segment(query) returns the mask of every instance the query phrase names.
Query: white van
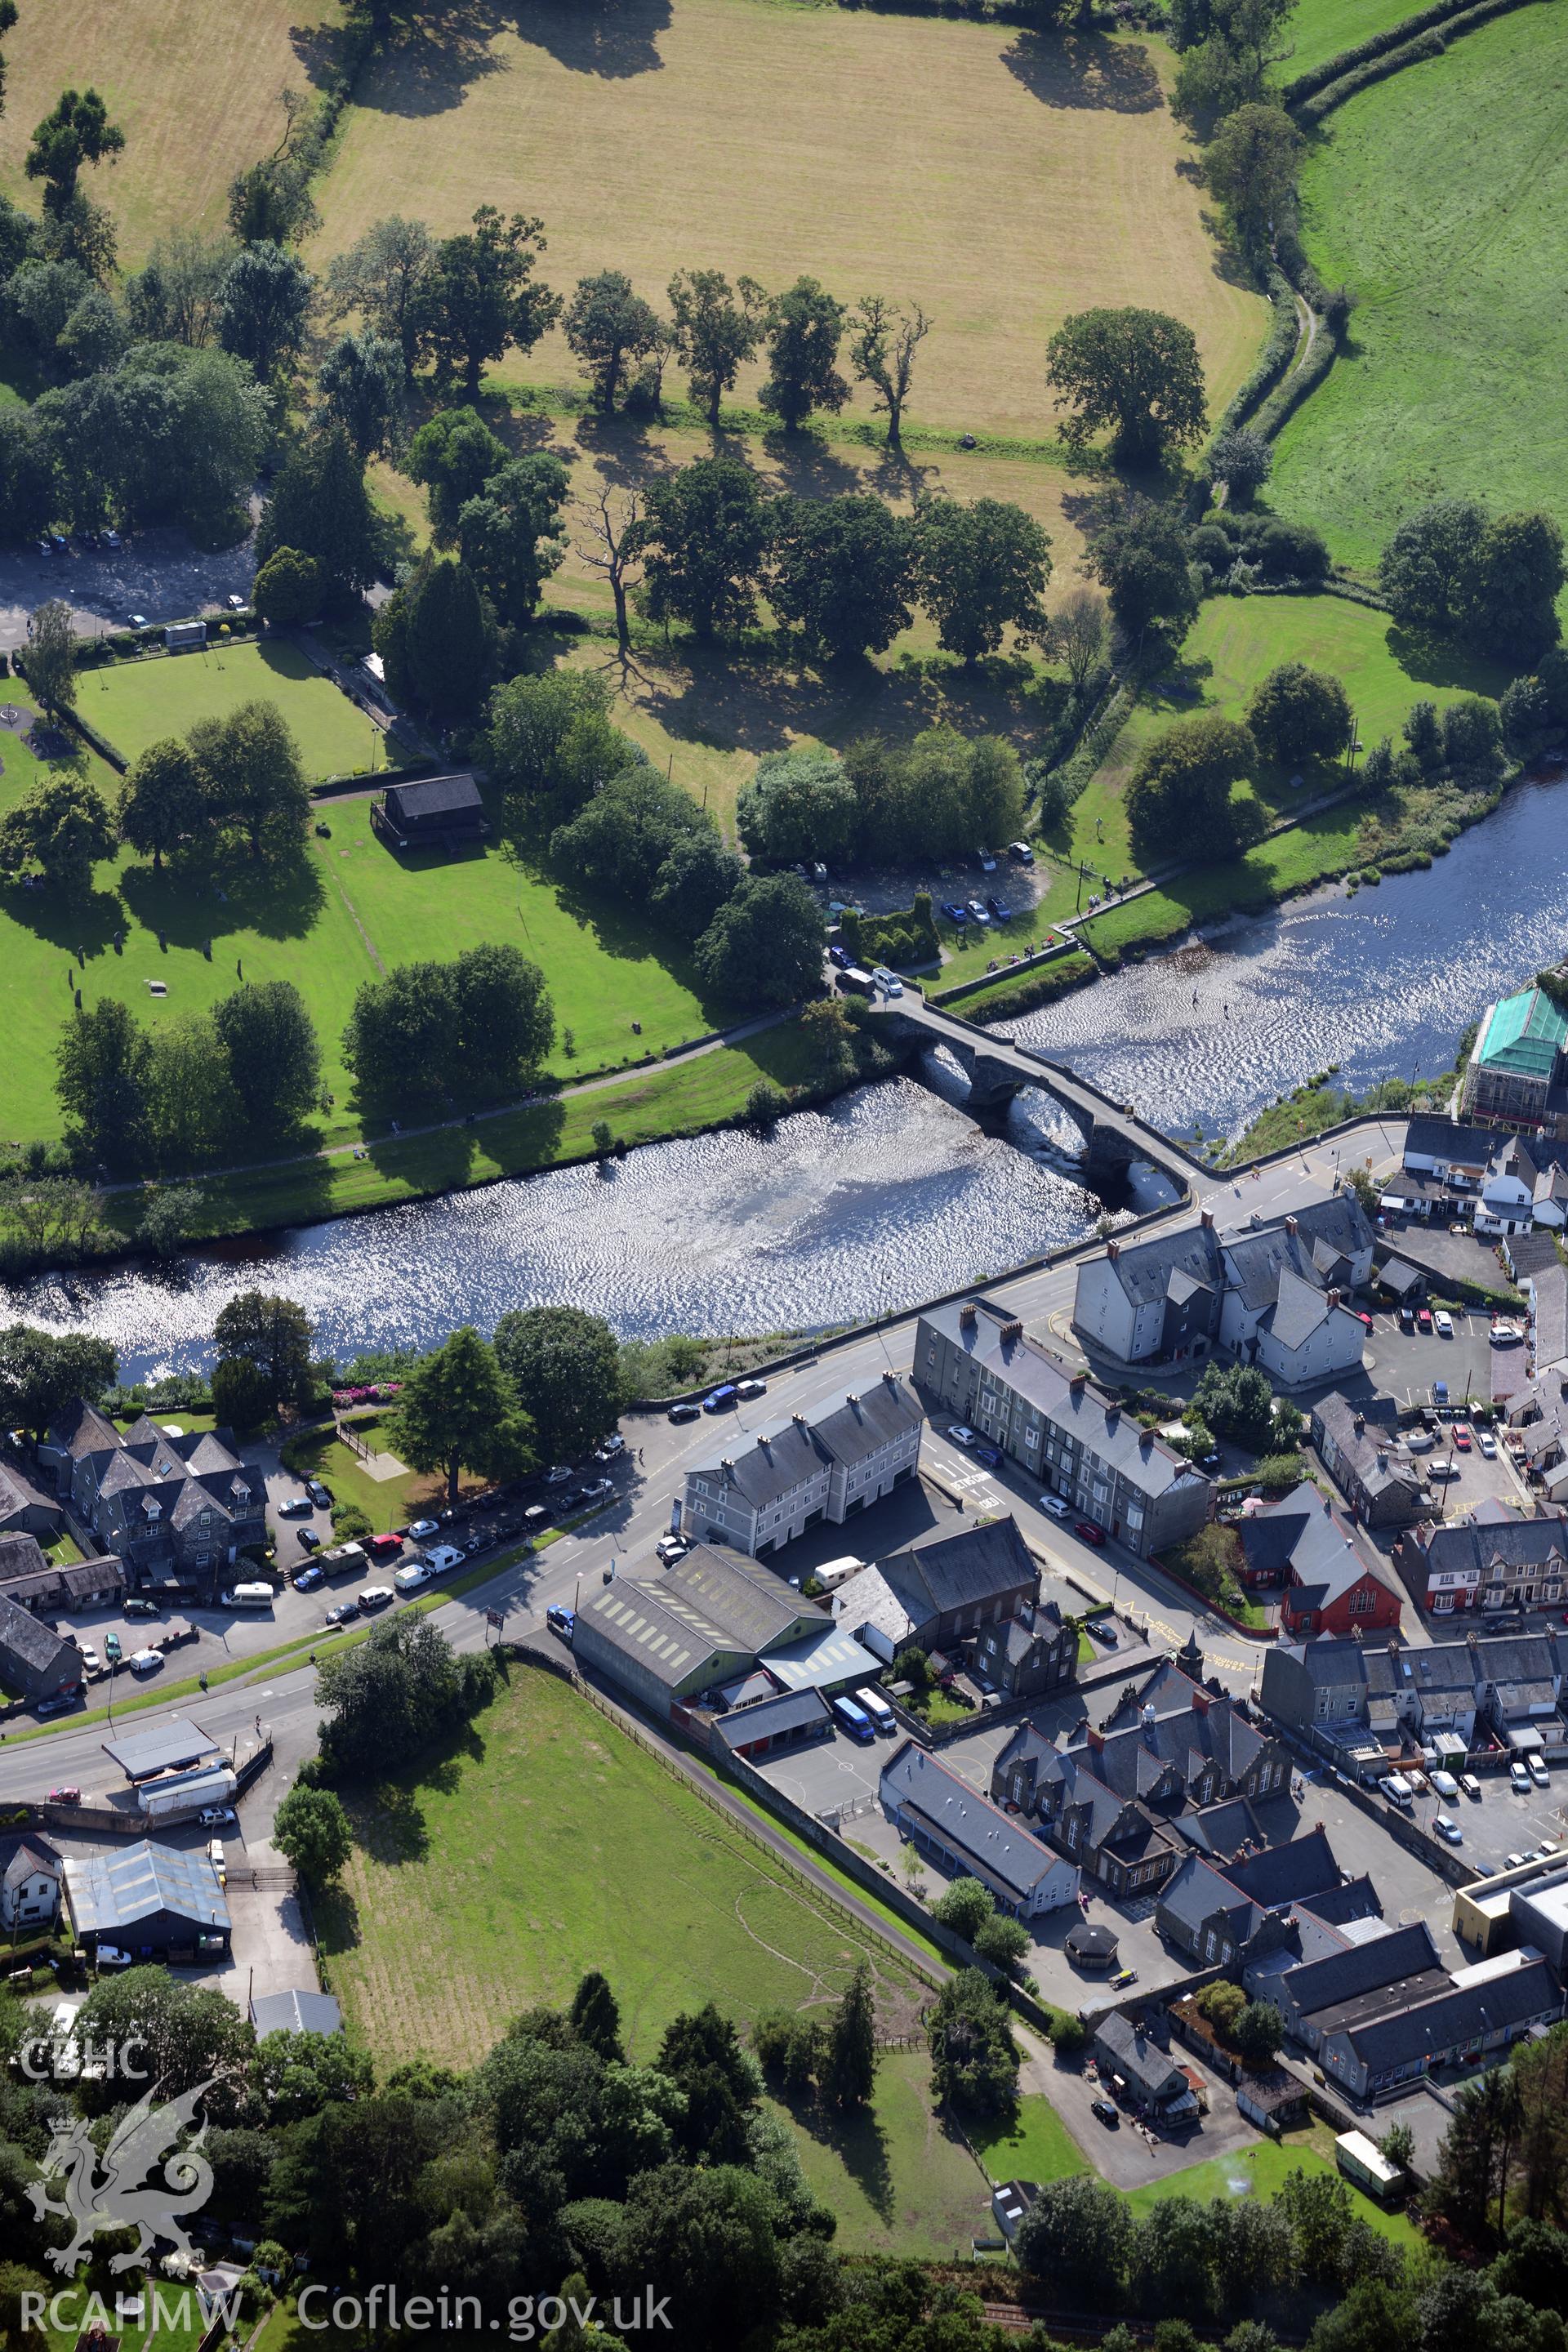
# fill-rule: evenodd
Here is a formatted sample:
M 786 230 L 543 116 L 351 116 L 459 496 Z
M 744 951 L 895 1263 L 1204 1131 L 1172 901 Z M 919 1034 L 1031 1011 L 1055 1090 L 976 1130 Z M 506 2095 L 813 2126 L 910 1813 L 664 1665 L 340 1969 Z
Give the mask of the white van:
M 421 1559 L 396 1570 L 393 1579 L 395 1590 L 400 1594 L 406 1595 L 418 1590 L 431 1580 L 431 1570 Z
M 269 1583 L 256 1581 L 238 1584 L 222 1594 L 222 1605 L 237 1610 L 269 1610 L 273 1605 L 275 1595 L 273 1587 Z
M 859 1687 L 854 1694 L 855 1701 L 867 1714 L 879 1732 L 888 1735 L 895 1733 L 898 1727 L 897 1718 L 882 1695 L 872 1685 Z
M 899 975 L 887 967 L 878 966 L 873 969 L 872 978 L 875 984 L 887 998 L 900 998 L 903 993 L 903 984 Z

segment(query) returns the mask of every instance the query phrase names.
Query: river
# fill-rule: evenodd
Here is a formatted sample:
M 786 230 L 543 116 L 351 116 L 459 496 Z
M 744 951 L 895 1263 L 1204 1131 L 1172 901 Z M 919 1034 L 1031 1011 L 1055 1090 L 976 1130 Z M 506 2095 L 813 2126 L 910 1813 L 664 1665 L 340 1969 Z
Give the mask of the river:
M 460 1322 L 489 1328 L 506 1307 L 564 1298 L 605 1314 L 624 1337 L 803 1328 L 889 1311 L 1083 1237 L 1105 1205 L 1075 1180 L 1072 1129 L 1040 1095 L 1020 1097 L 1002 1134 L 980 1133 L 958 1107 L 963 1083 L 938 1061 L 938 1094 L 906 1077 L 784 1121 L 772 1139 L 731 1132 L 642 1149 L 604 1174 L 577 1168 L 271 1236 L 248 1247 L 199 1254 L 171 1276 L 136 1267 L 22 1286 L 0 1307 L 52 1328 L 88 1327 L 116 1341 L 127 1381 L 208 1361 L 216 1309 L 239 1288 L 286 1291 L 313 1316 L 319 1349 L 345 1360 L 361 1348 L 433 1344 Z M 1447 1067 L 1458 1034 L 1488 1002 L 1568 946 L 1568 797 L 1551 786 L 1524 785 L 1429 869 L 1349 897 L 1334 890 L 1221 929 L 1209 940 L 1126 970 L 1011 1025 L 1175 1134 L 1234 1135 L 1277 1096 L 1332 1062 L 1357 1092 L 1382 1077 Z M 1146 1171 L 1118 1214 L 1166 1196 Z

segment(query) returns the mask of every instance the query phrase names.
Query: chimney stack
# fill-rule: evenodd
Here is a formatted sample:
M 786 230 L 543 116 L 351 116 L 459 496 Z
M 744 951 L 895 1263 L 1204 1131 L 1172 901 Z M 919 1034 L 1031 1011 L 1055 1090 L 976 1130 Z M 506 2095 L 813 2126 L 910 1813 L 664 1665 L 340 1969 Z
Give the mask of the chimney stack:
M 1286 1217 L 1285 1223 L 1286 1234 L 1292 1238 L 1296 1237 L 1299 1230 L 1297 1218 L 1294 1214 L 1290 1214 Z
M 1113 1262 L 1120 1256 L 1120 1243 L 1114 1239 L 1108 1239 L 1106 1245 L 1106 1255 L 1108 1261 Z
M 1331 1286 L 1327 1293 L 1327 1304 L 1331 1310 L 1338 1308 L 1342 1303 L 1342 1294 L 1338 1286 Z
M 1105 1741 L 1103 1733 L 1093 1726 L 1088 1725 L 1085 1731 L 1086 1745 L 1097 1755 L 1104 1750 Z
M 1204 1230 L 1213 1230 L 1215 1221 L 1213 1211 L 1205 1207 L 1200 1211 L 1200 1228 Z
M 1192 1711 L 1200 1716 L 1206 1716 L 1210 1709 L 1211 1695 L 1200 1685 L 1194 1685 L 1192 1696 Z
M 961 1326 L 973 1327 L 977 1320 L 977 1307 L 974 1300 L 967 1300 L 961 1305 L 959 1318 Z
M 1009 1343 L 1020 1341 L 1025 1334 L 1022 1320 L 1015 1318 L 1003 1325 L 999 1336 L 1002 1343 Z

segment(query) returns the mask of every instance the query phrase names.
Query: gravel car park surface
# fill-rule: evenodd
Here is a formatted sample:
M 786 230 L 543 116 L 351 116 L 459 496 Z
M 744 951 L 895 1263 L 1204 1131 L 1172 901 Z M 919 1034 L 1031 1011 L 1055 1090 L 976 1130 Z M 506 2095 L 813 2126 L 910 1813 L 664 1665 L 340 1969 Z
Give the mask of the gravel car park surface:
M 157 623 L 225 610 L 232 594 L 248 601 L 256 570 L 250 539 L 231 549 L 210 553 L 195 549 L 183 531 L 161 527 L 135 533 L 118 550 L 93 551 L 73 544 L 66 554 L 42 555 L 31 544 L 0 551 L 0 650 L 25 645 L 31 611 L 46 601 L 61 598 L 71 604 L 79 635 L 91 636 L 127 627 L 133 613 Z

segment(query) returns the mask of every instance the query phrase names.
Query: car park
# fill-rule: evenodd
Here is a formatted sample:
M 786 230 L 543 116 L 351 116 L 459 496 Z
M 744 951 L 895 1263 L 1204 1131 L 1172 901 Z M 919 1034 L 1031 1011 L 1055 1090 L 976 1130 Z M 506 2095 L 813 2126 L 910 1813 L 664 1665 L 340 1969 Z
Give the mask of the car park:
M 1039 1496 L 1039 1507 L 1056 1519 L 1065 1521 L 1070 1515 L 1070 1505 L 1060 1496 L 1046 1493 Z
M 142 1619 L 155 1618 L 159 1613 L 157 1604 L 150 1600 L 142 1597 L 133 1597 L 126 1600 L 122 1605 L 122 1612 L 127 1618 Z
M 566 1606 L 559 1604 L 551 1604 L 546 1610 L 546 1622 L 549 1630 L 562 1639 L 570 1643 L 574 1630 L 574 1612 Z
M 347 1600 L 335 1605 L 326 1612 L 325 1622 L 331 1625 L 339 1625 L 348 1623 L 358 1618 L 361 1613 L 361 1605 L 356 1600 Z
M 1026 866 L 1031 866 L 1035 862 L 1035 854 L 1031 845 L 1026 841 L 1016 840 L 1008 845 L 1008 856 L 1015 862 Z
M 966 926 L 969 919 L 966 908 L 961 901 L 941 902 L 939 912 L 952 923 L 960 928 Z
M 308 1493 L 286 1497 L 276 1506 L 278 1516 L 282 1517 L 309 1517 L 312 1515 L 314 1506 Z
M 435 1536 L 439 1532 L 437 1521 L 428 1518 L 421 1518 L 410 1523 L 405 1531 L 408 1538 L 420 1540 Z
M 385 1586 L 372 1586 L 364 1589 L 357 1597 L 359 1608 L 365 1614 L 373 1613 L 390 1605 L 395 1596 L 392 1588 Z
M 1075 1522 L 1074 1533 L 1082 1540 L 1097 1549 L 1104 1547 L 1107 1539 L 1105 1531 L 1095 1523 L 1085 1520 Z

